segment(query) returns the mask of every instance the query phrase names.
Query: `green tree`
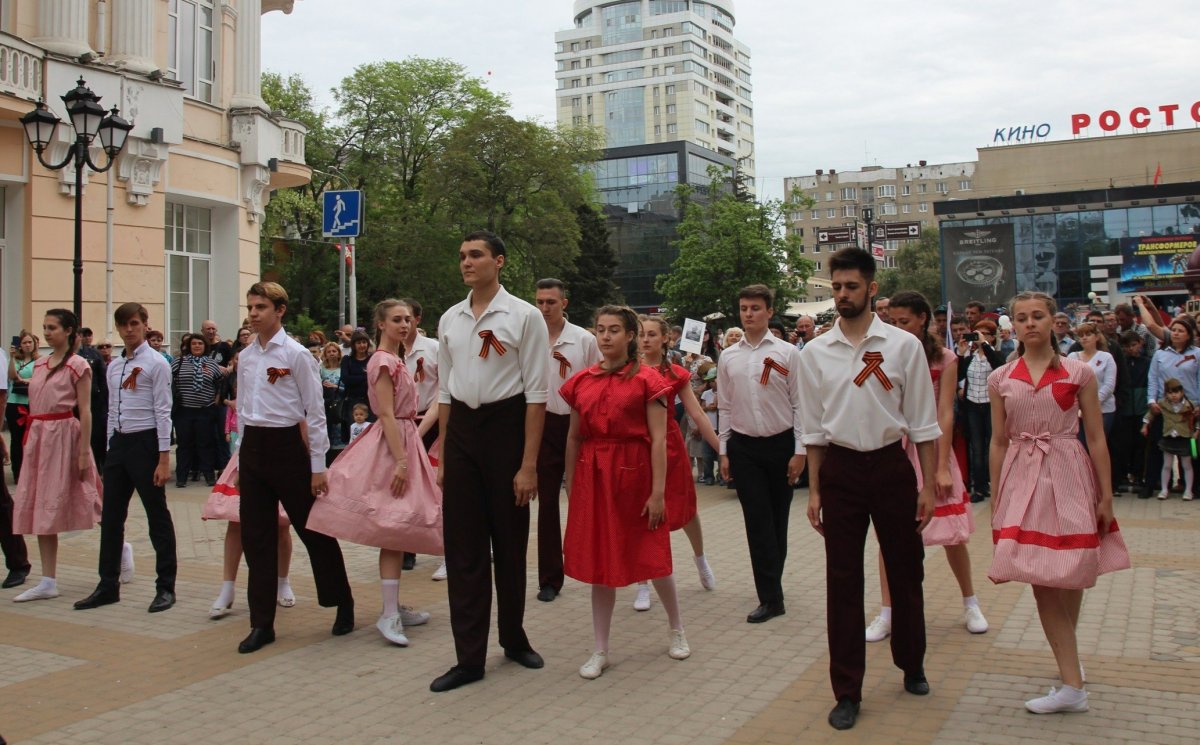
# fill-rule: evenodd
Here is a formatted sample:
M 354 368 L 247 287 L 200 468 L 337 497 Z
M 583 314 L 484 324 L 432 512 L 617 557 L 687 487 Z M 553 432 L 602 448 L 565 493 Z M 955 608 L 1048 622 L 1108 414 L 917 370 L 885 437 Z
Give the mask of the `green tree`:
M 617 259 L 609 241 L 609 232 L 605 216 L 589 205 L 581 205 L 575 209 L 580 232 L 579 252 L 574 265 L 562 278 L 568 287 L 570 295 L 569 313 L 573 322 L 586 327 L 592 323 L 596 310 L 606 304 L 621 302 L 621 294 L 614 280 Z
M 763 203 L 742 197 L 730 186 L 730 171 L 710 167 L 711 184 L 698 191 L 689 185 L 677 188 L 677 202 L 683 217 L 677 228 L 679 254 L 669 274 L 659 276 L 656 285 L 673 317 L 699 319 L 717 311 L 730 315 L 735 314 L 737 292 L 747 284 L 762 283 L 775 290 L 777 312 L 805 294 L 805 284 L 813 269 L 813 264 L 800 255 L 800 237 L 785 233 L 786 214 L 794 209 L 778 199 Z
M 892 269 L 884 269 L 877 274 L 880 296 L 888 297 L 902 290 L 921 292 L 935 307 L 943 301 L 942 286 L 942 274 L 939 232 L 933 228 L 923 230 L 918 240 L 905 243 L 895 254 L 896 267 Z

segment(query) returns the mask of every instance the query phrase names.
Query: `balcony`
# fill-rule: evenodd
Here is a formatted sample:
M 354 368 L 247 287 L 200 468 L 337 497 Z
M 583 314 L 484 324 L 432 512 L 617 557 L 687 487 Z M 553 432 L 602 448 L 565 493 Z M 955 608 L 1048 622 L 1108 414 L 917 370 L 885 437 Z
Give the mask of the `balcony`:
M 307 132 L 307 127 L 298 121 L 280 118 L 279 123 L 282 133 L 281 161 L 301 164 L 305 164 L 305 140 Z
M 26 43 L 11 35 L 0 33 L 0 93 L 11 95 L 29 102 L 35 102 L 42 96 L 43 52 L 38 48 Z M 27 107 L 21 106 L 21 114 L 27 112 Z

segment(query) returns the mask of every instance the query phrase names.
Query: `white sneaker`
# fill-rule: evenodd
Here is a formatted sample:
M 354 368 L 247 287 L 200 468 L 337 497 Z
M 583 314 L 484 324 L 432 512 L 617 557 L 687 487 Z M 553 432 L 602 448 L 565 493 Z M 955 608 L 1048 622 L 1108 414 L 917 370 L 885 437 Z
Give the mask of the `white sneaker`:
M 648 611 L 651 606 L 649 584 L 639 584 L 636 597 L 633 603 L 633 608 L 637 611 Z
M 220 605 L 218 600 L 210 609 L 209 614 L 209 619 L 220 619 L 227 615 L 230 611 L 233 602 L 231 602 L 225 605 Z
M 296 606 L 296 598 L 290 584 L 286 582 L 277 586 L 277 602 L 279 606 L 287 608 Z
M 60 596 L 56 586 L 48 587 L 42 584 L 38 584 L 13 598 L 13 602 L 27 602 L 36 600 L 56 598 Z
M 891 630 L 891 621 L 884 619 L 882 615 L 878 615 L 867 627 L 865 633 L 865 638 L 866 642 L 878 642 L 883 640 L 890 636 Z
M 963 616 L 963 621 L 968 631 L 973 634 L 983 634 L 989 630 L 989 625 L 979 606 L 971 606 L 964 609 Z
M 1167 500 L 1169 496 L 1168 491 L 1164 490 L 1157 495 L 1157 500 Z
M 1193 498 L 1193 493 L 1189 491 L 1185 491 L 1182 496 L 1182 501 L 1192 501 L 1194 497 Z
M 1088 712 L 1088 695 L 1086 690 L 1077 689 L 1064 685 L 1059 688 L 1050 688 L 1048 695 L 1030 700 L 1025 702 L 1026 709 L 1032 713 L 1041 714 L 1079 712 Z
M 433 574 L 431 578 L 434 581 L 445 581 L 447 578 L 447 570 L 446 563 L 443 561 Z
M 398 613 L 390 616 L 381 616 L 377 621 L 376 626 L 385 639 L 398 646 L 407 647 L 410 642 L 404 633 L 403 623 L 400 614 Z
M 119 584 L 128 584 L 133 580 L 135 572 L 135 566 L 131 543 L 124 543 L 122 549 L 119 580 Z
M 715 589 L 716 585 L 716 581 L 715 576 L 704 556 L 694 557 L 699 575 L 700 582 L 703 588 L 710 591 Z
M 410 606 L 403 605 L 399 607 L 399 617 L 405 626 L 417 626 L 426 624 L 431 619 L 431 613 L 416 610 Z
M 680 660 L 687 659 L 691 654 L 690 649 L 683 630 L 672 630 L 671 635 L 671 641 L 668 654 L 673 659 Z
M 596 650 L 591 656 L 587 662 L 579 668 L 579 672 L 580 676 L 586 679 L 591 680 L 597 679 L 608 666 L 607 653 Z

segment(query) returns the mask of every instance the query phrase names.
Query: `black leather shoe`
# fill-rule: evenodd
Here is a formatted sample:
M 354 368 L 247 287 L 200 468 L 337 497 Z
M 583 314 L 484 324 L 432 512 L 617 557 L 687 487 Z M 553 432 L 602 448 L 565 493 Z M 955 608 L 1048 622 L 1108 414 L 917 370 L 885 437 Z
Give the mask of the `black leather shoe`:
M 156 613 L 164 611 L 171 608 L 175 604 L 176 598 L 174 592 L 169 590 L 158 590 L 148 609 L 148 613 Z
M 176 488 L 186 488 L 187 484 L 186 480 L 177 480 L 176 484 Z
M 855 724 L 860 708 L 860 704 L 852 701 L 848 696 L 839 699 L 838 704 L 833 708 L 828 716 L 828 722 L 834 728 L 840 730 L 846 730 L 852 728 Z
M 105 605 L 117 603 L 120 601 L 118 590 L 108 590 L 97 587 L 90 596 L 74 603 L 74 609 L 79 610 L 94 609 Z
M 403 554 L 402 569 L 406 571 L 414 569 L 416 557 L 415 553 L 406 552 Z
M 350 633 L 354 628 L 354 604 L 353 600 L 348 600 L 338 606 L 334 624 L 331 630 L 332 635 L 338 636 Z
M 430 691 L 435 692 L 442 692 L 449 691 L 480 680 L 484 677 L 483 669 L 473 669 L 456 666 L 434 680 L 430 685 Z
M 537 595 L 537 600 L 544 602 L 550 602 L 554 600 L 560 592 L 550 585 L 546 585 L 541 587 Z
M 544 667 L 544 660 L 539 654 L 531 649 L 523 650 L 506 650 L 504 654 L 506 658 L 510 659 L 527 668 L 532 669 L 540 669 Z
M 216 482 L 214 475 L 210 473 L 204 474 L 204 479 L 206 486 L 211 487 L 215 486 Z
M 273 628 L 252 628 L 250 633 L 238 646 L 238 652 L 242 654 L 251 653 L 257 651 L 263 647 L 274 642 L 276 637 Z
M 924 672 L 913 674 L 905 674 L 903 684 L 906 691 L 911 694 L 924 696 L 930 694 L 930 688 Z
M 19 586 L 25 583 L 30 570 L 13 570 L 8 573 L 1 586 L 6 589 Z
M 748 623 L 763 623 L 775 617 L 784 615 L 786 611 L 783 602 L 777 602 L 775 603 L 766 603 L 762 604 L 749 614 L 746 619 Z

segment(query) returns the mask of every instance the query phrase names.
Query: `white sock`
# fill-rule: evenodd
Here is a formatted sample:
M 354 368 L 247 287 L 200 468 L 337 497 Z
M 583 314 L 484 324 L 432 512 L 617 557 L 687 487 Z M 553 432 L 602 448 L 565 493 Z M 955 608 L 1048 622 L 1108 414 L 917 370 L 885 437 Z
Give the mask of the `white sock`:
M 890 623 L 892 619 L 892 608 L 888 606 L 882 606 L 880 610 L 879 616 L 886 622 Z
M 971 596 L 963 598 L 963 605 L 966 610 L 972 607 L 978 607 L 979 603 L 976 595 Z
M 235 582 L 232 580 L 222 582 L 221 588 L 218 596 L 213 605 L 214 607 L 225 608 L 231 605 L 234 598 L 235 588 Z
M 289 594 L 291 594 L 291 590 L 289 578 L 288 576 L 282 576 L 277 578 L 277 592 L 282 595 L 285 591 Z
M 382 579 L 381 584 L 383 607 L 383 616 L 387 617 L 395 615 L 399 613 L 399 605 L 398 601 L 399 585 L 400 581 L 397 579 Z
M 51 577 L 43 576 L 40 581 L 37 589 L 46 590 L 56 590 L 57 588 L 56 577 Z
M 706 558 L 704 554 L 700 554 L 693 557 L 696 565 L 701 568 L 707 566 Z

